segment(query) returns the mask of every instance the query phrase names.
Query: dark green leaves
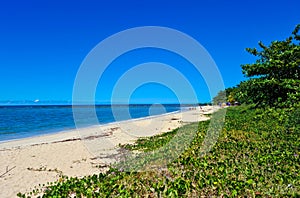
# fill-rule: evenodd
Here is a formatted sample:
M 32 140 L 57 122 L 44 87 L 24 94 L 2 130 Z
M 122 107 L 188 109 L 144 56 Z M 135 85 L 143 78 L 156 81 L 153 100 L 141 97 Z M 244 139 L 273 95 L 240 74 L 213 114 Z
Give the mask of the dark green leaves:
M 249 103 L 254 103 L 258 106 L 266 106 L 289 107 L 300 101 L 300 57 L 299 34 L 300 25 L 297 25 L 291 36 L 282 41 L 273 41 L 268 47 L 261 42 L 259 42 L 259 46 L 263 50 L 259 51 L 255 48 L 246 48 L 247 51 L 258 58 L 255 63 L 241 65 L 243 74 L 248 77 L 256 77 L 242 83 L 237 87 L 241 86 L 245 89 L 240 89 L 244 93 L 242 98 L 236 95 L 237 100 Z M 244 99 L 247 98 L 249 102 Z

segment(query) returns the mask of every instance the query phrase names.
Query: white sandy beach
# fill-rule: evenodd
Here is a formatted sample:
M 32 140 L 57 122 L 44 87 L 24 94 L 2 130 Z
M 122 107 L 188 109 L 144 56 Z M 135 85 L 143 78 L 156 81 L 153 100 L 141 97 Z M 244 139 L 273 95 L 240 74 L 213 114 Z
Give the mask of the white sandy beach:
M 74 130 L 48 135 L 0 143 L 0 198 L 11 197 L 15 197 L 18 192 L 26 192 L 30 191 L 37 185 L 55 181 L 62 175 L 73 176 L 83 176 L 93 174 L 97 174 L 106 169 L 108 164 L 114 162 L 115 158 L 110 158 L 112 154 L 117 155 L 119 143 L 123 144 L 128 143 L 133 143 L 138 137 L 151 136 L 172 130 L 190 122 L 205 120 L 209 119 L 205 114 L 211 113 L 219 107 L 206 106 L 201 109 L 199 108 L 183 112 L 173 113 L 141 119 L 133 120 Z

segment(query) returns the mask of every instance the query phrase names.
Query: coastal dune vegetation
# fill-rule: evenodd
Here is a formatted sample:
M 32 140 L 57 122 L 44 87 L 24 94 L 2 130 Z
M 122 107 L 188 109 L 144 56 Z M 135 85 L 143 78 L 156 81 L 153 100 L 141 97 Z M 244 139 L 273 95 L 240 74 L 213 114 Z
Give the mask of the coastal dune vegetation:
M 202 155 L 203 148 L 203 141 L 206 135 L 210 120 L 182 126 L 181 131 L 196 131 L 194 138 L 177 159 L 173 160 L 164 168 L 155 168 L 144 172 L 128 171 L 112 167 L 106 172 L 81 178 L 63 176 L 56 182 L 35 188 L 32 192 L 18 194 L 19 197 L 30 197 L 34 196 L 49 197 L 180 197 L 240 197 L 244 196 L 251 197 L 300 197 L 300 106 L 300 58 L 299 33 L 300 25 L 297 25 L 291 36 L 282 41 L 274 41 L 269 46 L 259 43 L 261 50 L 247 48 L 248 52 L 258 58 L 255 63 L 242 65 L 242 71 L 249 79 L 232 88 L 227 89 L 219 93 L 212 101 L 216 104 L 227 102 L 238 102 L 242 105 L 219 110 L 212 115 L 212 119 L 216 119 L 216 127 L 223 122 L 218 122 L 218 116 L 226 111 L 225 121 L 216 143 L 208 152 Z M 134 151 L 138 153 L 149 152 L 166 145 L 178 133 L 179 128 L 170 132 L 155 136 L 141 139 L 132 144 L 120 145 L 122 149 Z

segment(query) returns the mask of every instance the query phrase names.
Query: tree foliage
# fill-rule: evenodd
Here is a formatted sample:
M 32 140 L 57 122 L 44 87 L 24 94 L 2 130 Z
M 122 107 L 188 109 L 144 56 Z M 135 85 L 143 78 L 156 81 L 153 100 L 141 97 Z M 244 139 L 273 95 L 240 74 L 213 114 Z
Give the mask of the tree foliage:
M 260 106 L 289 107 L 296 103 L 299 103 L 300 99 L 300 47 L 299 45 L 300 37 L 299 33 L 300 23 L 288 38 L 282 41 L 273 41 L 268 47 L 261 42 L 259 42 L 260 50 L 253 48 L 246 48 L 246 51 L 258 58 L 255 63 L 242 65 L 242 71 L 245 76 L 250 78 L 249 80 L 241 82 L 238 86 L 226 91 L 227 96 L 227 100 L 236 100 L 243 103 L 252 104 Z
M 225 90 L 222 90 L 218 92 L 217 97 L 216 95 L 213 99 L 213 104 L 216 105 L 221 104 L 227 101 L 226 92 Z

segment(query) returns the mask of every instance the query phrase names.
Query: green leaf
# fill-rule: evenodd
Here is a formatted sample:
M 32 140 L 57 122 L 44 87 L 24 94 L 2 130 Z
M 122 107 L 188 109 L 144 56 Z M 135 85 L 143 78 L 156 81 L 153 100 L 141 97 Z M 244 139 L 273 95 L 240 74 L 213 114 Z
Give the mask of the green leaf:
M 254 183 L 253 179 L 249 179 L 248 181 L 247 179 L 247 183 L 251 185 L 252 184 Z

